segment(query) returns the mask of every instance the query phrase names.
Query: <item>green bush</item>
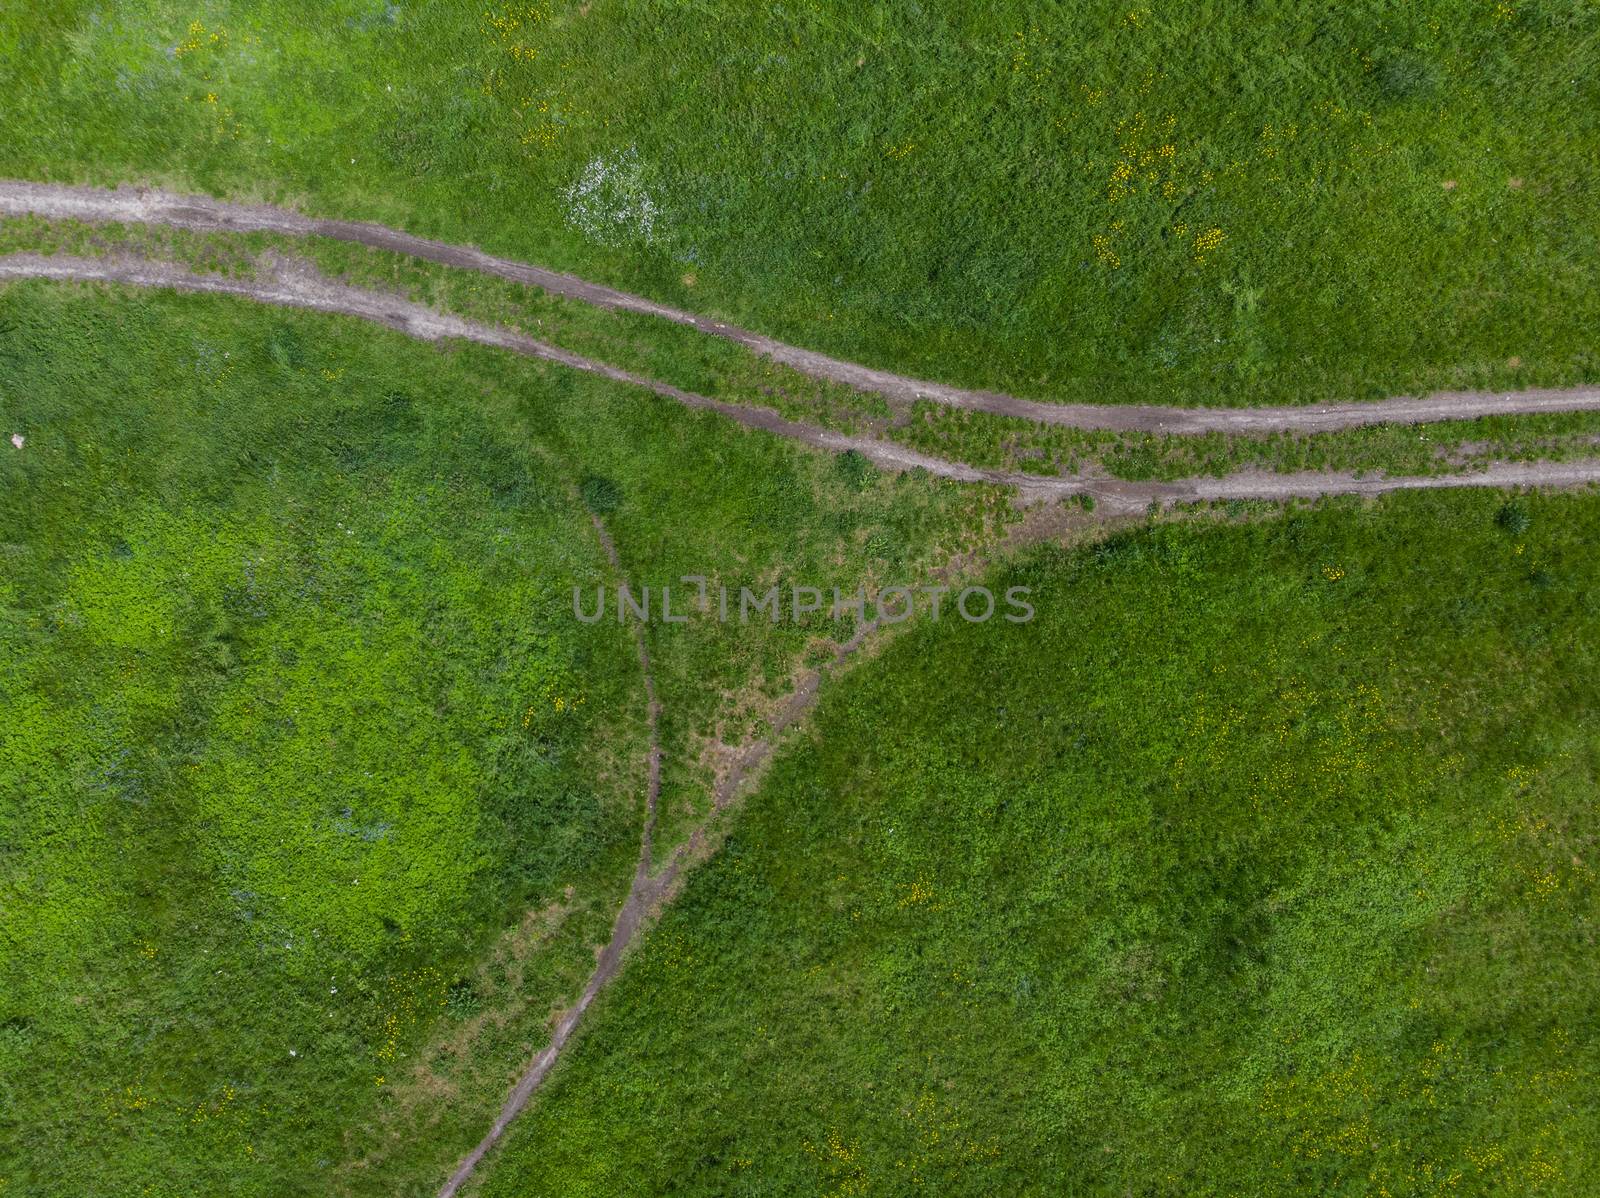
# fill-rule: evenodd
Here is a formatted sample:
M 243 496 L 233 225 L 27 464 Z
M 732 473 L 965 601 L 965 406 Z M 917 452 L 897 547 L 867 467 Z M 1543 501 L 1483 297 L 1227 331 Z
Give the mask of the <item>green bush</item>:
M 588 508 L 597 515 L 604 516 L 609 515 L 616 510 L 622 499 L 622 490 L 618 483 L 609 478 L 592 474 L 584 477 L 580 486 L 583 501 Z
M 1497 513 L 1496 522 L 1498 526 L 1513 536 L 1521 537 L 1529 531 L 1532 521 L 1525 507 L 1519 502 L 1514 501 L 1504 504 Z

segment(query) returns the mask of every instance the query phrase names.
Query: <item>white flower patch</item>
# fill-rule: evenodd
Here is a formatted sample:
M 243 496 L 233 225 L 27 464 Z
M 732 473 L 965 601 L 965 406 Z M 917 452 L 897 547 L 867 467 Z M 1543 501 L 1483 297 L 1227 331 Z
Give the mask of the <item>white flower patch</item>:
M 621 152 L 592 159 L 577 178 L 563 190 L 567 222 L 589 239 L 604 245 L 615 246 L 636 242 L 650 244 L 655 240 L 660 210 L 646 183 L 646 172 L 634 147 Z

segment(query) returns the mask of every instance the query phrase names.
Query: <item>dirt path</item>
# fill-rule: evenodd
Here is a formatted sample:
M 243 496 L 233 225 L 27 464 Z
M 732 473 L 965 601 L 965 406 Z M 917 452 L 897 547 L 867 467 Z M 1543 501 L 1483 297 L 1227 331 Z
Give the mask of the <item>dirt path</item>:
M 618 973 L 627 951 L 654 913 L 677 896 L 677 882 L 684 869 L 709 855 L 712 824 L 726 810 L 768 762 L 778 737 L 815 706 L 824 670 L 807 670 L 794 692 L 780 702 L 771 723 L 770 734 L 743 745 L 714 788 L 712 806 L 658 874 L 652 875 L 653 836 L 660 790 L 661 754 L 658 729 L 660 712 L 642 624 L 634 624 L 648 707 L 649 742 L 647 804 L 640 853 L 631 888 L 605 945 L 577 1003 L 562 1016 L 546 1045 L 519 1079 L 491 1127 L 438 1192 L 438 1198 L 453 1198 L 547 1077 L 595 997 Z M 827 669 L 840 667 L 879 626 L 876 620 L 859 624 L 851 638 L 837 647 Z M 592 517 L 596 533 L 614 570 L 622 574 L 621 560 L 601 519 Z
M 1600 481 L 1600 461 L 1500 463 L 1478 472 L 1427 476 L 1368 476 L 1331 472 L 1288 475 L 1260 471 L 1166 483 L 1035 475 L 981 468 L 936 457 L 878 438 L 849 435 L 787 419 L 772 411 L 709 398 L 587 358 L 508 329 L 465 320 L 404 299 L 333 282 L 303 264 L 279 263 L 276 277 L 246 279 L 195 273 L 176 265 L 129 257 L 83 258 L 16 253 L 0 257 L 0 280 L 40 279 L 107 283 L 236 296 L 261 303 L 360 318 L 426 341 L 465 340 L 551 362 L 652 391 L 692 409 L 715 412 L 746 427 L 833 452 L 855 450 L 881 468 L 897 472 L 919 468 L 934 476 L 959 481 L 1015 487 L 1024 500 L 1090 495 L 1110 513 L 1128 513 L 1156 504 L 1236 499 L 1276 500 L 1334 494 L 1380 494 L 1396 490 L 1456 487 L 1573 486 Z M 1600 390 L 1590 394 L 1588 405 L 1600 409 Z M 1317 414 L 1308 410 L 1300 415 L 1313 422 Z
M 1567 412 L 1600 408 L 1600 387 L 1502 392 L 1439 392 L 1425 397 L 1301 407 L 1213 408 L 1056 404 L 925 381 L 829 357 L 742 328 L 561 273 L 487 254 L 477 249 L 421 238 L 379 224 L 312 218 L 289 209 L 126 187 L 115 190 L 0 180 L 0 215 L 29 215 L 94 223 L 154 224 L 201 232 L 263 232 L 294 236 L 322 236 L 507 279 L 602 308 L 654 316 L 732 341 L 804 374 L 905 401 L 922 399 L 953 407 L 1083 429 L 1178 434 L 1214 432 L 1259 434 L 1277 431 L 1319 432 L 1382 423 L 1410 424 L 1493 415 Z
M 639 855 L 630 889 L 613 927 L 611 937 L 601 952 L 576 1004 L 560 1018 L 545 1049 L 533 1060 L 513 1088 L 489 1131 L 463 1160 L 439 1192 L 439 1198 L 452 1198 L 543 1082 L 596 995 L 617 974 L 625 954 L 669 882 L 651 876 L 654 834 L 661 783 L 660 710 L 643 625 L 635 622 L 634 633 L 646 698 L 648 738 L 646 800 Z M 615 574 L 626 577 L 614 543 L 599 516 L 590 515 L 596 535 Z

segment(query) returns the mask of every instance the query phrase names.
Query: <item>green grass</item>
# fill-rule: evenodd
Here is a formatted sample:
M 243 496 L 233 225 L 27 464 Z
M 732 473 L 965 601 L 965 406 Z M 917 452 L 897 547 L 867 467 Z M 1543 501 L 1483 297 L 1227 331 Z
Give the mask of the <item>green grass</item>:
M 915 623 L 834 689 L 649 937 L 483 1180 L 486 1193 L 1584 1193 L 1596 1169 L 1594 657 L 1600 500 L 1455 494 L 1333 504 L 1271 520 L 1161 525 L 1015 563 L 993 582 L 1034 586 L 1035 624 Z M 573 620 L 570 593 L 612 577 L 590 521 L 601 514 L 632 584 L 855 587 L 924 581 L 962 554 L 982 555 L 1013 517 L 1001 492 L 877 474 L 605 381 L 473 346 L 428 347 L 364 325 L 206 298 L 30 284 L 0 288 L 0 438 L 0 558 L 0 1195 L 427 1195 L 484 1128 L 604 941 L 637 851 L 644 738 L 641 683 L 629 629 Z M 0 9 L 0 175 L 109 184 L 133 180 L 373 219 L 612 282 L 844 356 L 943 380 L 1066 400 L 1225 404 L 1364 398 L 1449 387 L 1556 385 L 1596 379 L 1600 12 L 1580 0 L 1202 4 L 564 2 L 464 5 L 302 0 L 19 0 Z M 693 389 L 990 463 L 1051 470 L 1092 461 L 1128 478 L 1258 466 L 1437 470 L 1438 455 L 1580 453 L 1592 415 L 1250 441 L 1101 437 L 920 409 L 899 429 L 882 399 L 821 386 L 694 333 L 343 245 L 6 223 L 0 248 L 160 248 L 193 265 L 248 273 L 261 252 L 292 250 L 355 282 L 392 287 Z M 765 731 L 778 698 L 850 628 L 701 620 L 649 628 L 666 757 L 660 848 L 700 820 L 725 750 Z
M 757 11 L 722 0 L 677 4 L 528 2 L 467 7 L 362 1 L 99 5 L 26 0 L 0 17 L 0 78 L 9 100 L 0 129 L 0 172 L 105 183 L 137 178 L 375 218 L 609 280 L 850 357 L 956 381 L 1066 399 L 1232 403 L 1354 398 L 1439 387 L 1593 380 L 1597 174 L 1596 11 L 1578 0 L 1232 5 L 822 4 Z
M 1031 585 L 1039 619 L 1030 626 L 923 624 L 834 690 L 747 805 L 719 857 L 694 876 L 486 1176 L 484 1195 L 743 1194 L 1587 1194 L 1599 1157 L 1594 975 L 1597 742 L 1593 726 L 1600 500 L 1593 495 L 1518 499 L 1463 493 L 1328 505 L 1271 522 L 1135 529 L 1089 549 L 1041 552 L 990 583 Z
M 0 894 L 9 913 L 0 942 L 0 1189 L 7 1195 L 428 1193 L 487 1124 L 553 1010 L 572 1000 L 607 934 L 637 852 L 644 761 L 643 692 L 630 629 L 572 618 L 571 589 L 613 580 L 585 508 L 600 494 L 628 576 L 638 585 L 694 571 L 753 581 L 786 567 L 843 585 L 940 560 L 1004 518 L 1001 496 L 917 479 L 854 475 L 831 460 L 623 386 L 477 348 L 442 351 L 366 325 L 225 300 L 29 283 L 0 290 L 0 424 L 24 446 L 0 442 L 0 701 Z M 761 693 L 782 691 L 806 645 L 832 627 L 719 629 L 699 623 L 651 637 L 680 817 L 687 819 L 707 770 L 686 755 L 730 713 L 759 729 Z

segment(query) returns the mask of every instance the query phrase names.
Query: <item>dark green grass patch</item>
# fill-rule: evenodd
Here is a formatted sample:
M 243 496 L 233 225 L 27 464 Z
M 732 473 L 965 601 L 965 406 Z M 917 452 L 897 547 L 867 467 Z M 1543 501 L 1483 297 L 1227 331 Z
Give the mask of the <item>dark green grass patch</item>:
M 1337 504 L 1247 526 L 1137 529 L 1078 552 L 1041 552 L 993 581 L 1033 587 L 1034 624 L 924 624 L 825 696 L 812 728 L 782 756 L 714 861 L 694 876 L 489 1174 L 485 1194 L 818 1193 L 1061 1194 L 1586 1194 L 1597 1163 L 1595 983 L 1595 663 L 1600 503 L 1592 496 L 1503 498 L 1463 493 Z

